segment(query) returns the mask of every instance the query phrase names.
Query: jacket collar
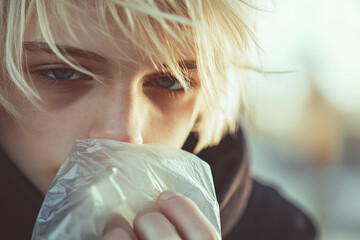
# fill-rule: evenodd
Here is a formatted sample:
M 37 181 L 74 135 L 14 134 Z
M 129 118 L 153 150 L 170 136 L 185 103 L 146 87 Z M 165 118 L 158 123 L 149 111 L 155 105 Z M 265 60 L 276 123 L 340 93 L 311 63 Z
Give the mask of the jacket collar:
M 252 187 L 252 181 L 249 172 L 249 165 L 246 146 L 244 136 L 240 128 L 234 135 L 226 135 L 219 144 L 213 147 L 209 147 L 201 151 L 198 156 L 209 164 L 211 168 L 213 176 L 216 193 L 220 208 L 220 212 L 222 232 L 224 238 L 233 228 L 240 218 L 246 206 Z M 197 142 L 197 138 L 195 134 L 191 133 L 185 143 L 182 149 L 192 152 L 195 147 Z

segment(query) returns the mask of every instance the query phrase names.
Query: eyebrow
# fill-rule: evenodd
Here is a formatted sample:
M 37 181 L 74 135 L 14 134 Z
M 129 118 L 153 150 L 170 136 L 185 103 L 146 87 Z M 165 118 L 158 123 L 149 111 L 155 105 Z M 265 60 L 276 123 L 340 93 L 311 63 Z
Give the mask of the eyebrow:
M 94 52 L 89 51 L 78 48 L 65 45 L 55 45 L 59 51 L 61 53 L 66 56 L 68 56 L 80 58 L 93 60 L 97 62 L 105 65 L 109 65 L 110 61 L 106 58 Z M 23 44 L 24 48 L 26 51 L 36 55 L 40 55 L 44 53 L 57 57 L 57 56 L 46 42 L 24 42 Z
M 183 60 L 178 62 L 180 68 L 183 69 L 197 69 L 196 61 L 194 60 Z M 167 64 L 164 64 L 165 68 L 167 68 L 166 65 Z
M 104 65 L 110 65 L 110 60 L 94 52 L 70 46 L 65 45 L 61 45 L 55 44 L 60 53 L 66 56 L 68 56 L 86 59 L 90 59 Z M 24 42 L 23 45 L 26 51 L 35 55 L 40 55 L 44 53 L 57 57 L 57 56 L 46 42 L 32 41 L 34 42 Z M 185 69 L 195 69 L 197 68 L 195 60 L 183 60 L 178 62 L 180 68 Z M 168 68 L 165 63 L 163 66 L 166 70 Z

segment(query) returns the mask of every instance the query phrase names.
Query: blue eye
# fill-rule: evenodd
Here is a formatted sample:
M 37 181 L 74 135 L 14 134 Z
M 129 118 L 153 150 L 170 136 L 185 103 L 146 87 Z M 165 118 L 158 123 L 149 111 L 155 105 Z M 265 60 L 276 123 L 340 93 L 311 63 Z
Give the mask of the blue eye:
M 157 76 L 147 77 L 148 80 L 146 80 L 145 85 L 148 86 L 153 86 L 171 90 L 182 90 L 184 89 L 182 85 L 180 83 L 175 77 L 166 75 L 159 75 L 161 76 Z
M 79 73 L 74 70 L 70 69 L 56 69 L 52 70 L 51 74 L 53 78 L 64 80 L 72 80 L 80 78 L 78 77 Z
M 49 69 L 39 70 L 35 72 L 39 77 L 44 78 L 50 80 L 54 82 L 62 82 L 78 80 L 83 79 L 81 80 L 87 79 L 88 81 L 89 77 L 90 76 L 88 76 L 70 68 L 58 68 L 54 69 Z

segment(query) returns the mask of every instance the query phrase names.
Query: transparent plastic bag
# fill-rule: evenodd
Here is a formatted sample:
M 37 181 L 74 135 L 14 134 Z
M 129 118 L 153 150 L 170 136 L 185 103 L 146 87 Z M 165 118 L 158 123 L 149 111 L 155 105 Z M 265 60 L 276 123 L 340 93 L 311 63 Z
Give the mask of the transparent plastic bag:
M 112 214 L 120 214 L 131 226 L 137 213 L 147 208 L 155 208 L 158 195 L 165 190 L 174 190 L 192 199 L 216 230 L 220 240 L 220 224 L 219 207 L 217 202 L 210 168 L 208 164 L 192 154 L 182 150 L 159 145 L 139 145 L 104 139 L 88 139 L 84 140 L 75 140 L 67 159 L 60 168 L 46 195 L 35 224 L 33 232 L 32 239 L 66 240 L 79 239 L 100 239 L 108 217 Z

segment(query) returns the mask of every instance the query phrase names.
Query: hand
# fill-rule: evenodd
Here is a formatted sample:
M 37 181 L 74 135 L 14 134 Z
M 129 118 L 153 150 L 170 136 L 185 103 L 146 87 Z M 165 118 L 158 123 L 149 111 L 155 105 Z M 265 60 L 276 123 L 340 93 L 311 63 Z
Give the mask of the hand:
M 134 220 L 134 229 L 131 229 L 130 225 L 124 220 L 120 220 L 112 221 L 112 224 L 106 226 L 102 240 L 113 240 L 117 239 L 126 240 L 135 240 L 139 239 L 143 240 L 157 240 L 166 239 L 213 240 L 218 239 L 215 230 L 211 224 L 192 201 L 186 197 L 172 191 L 165 191 L 160 194 L 157 200 L 158 209 L 147 209 L 137 214 Z

